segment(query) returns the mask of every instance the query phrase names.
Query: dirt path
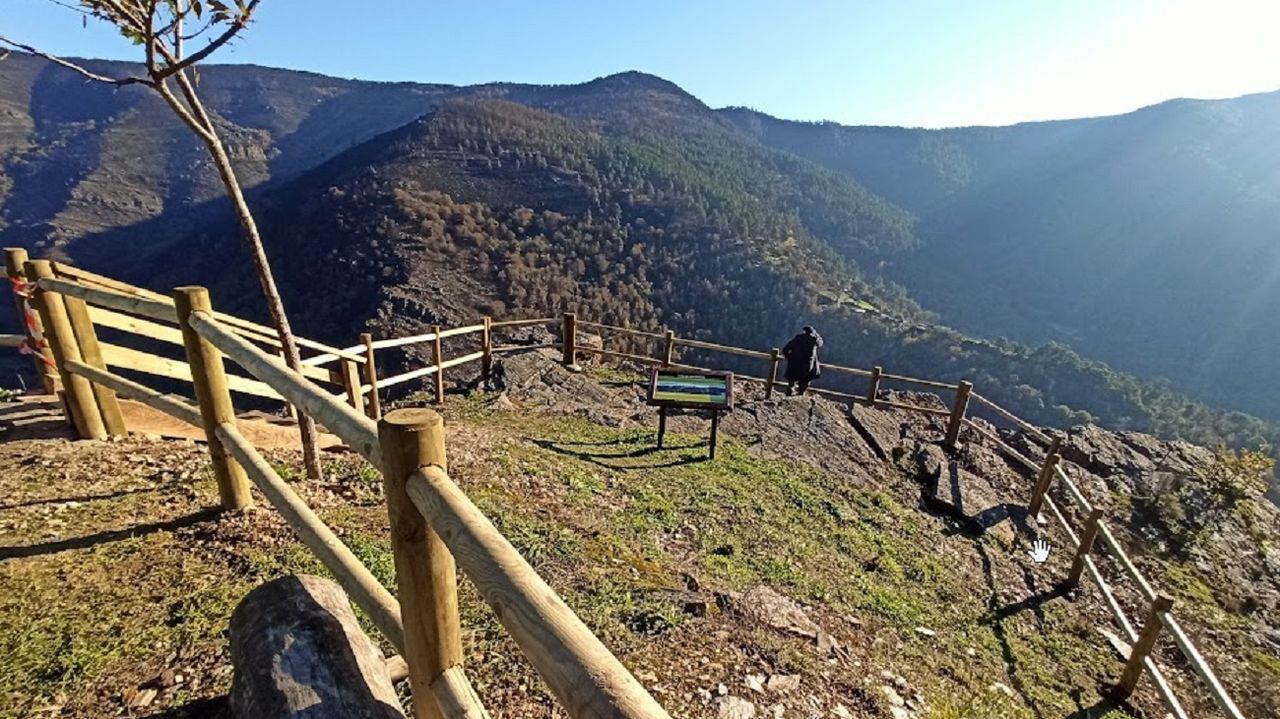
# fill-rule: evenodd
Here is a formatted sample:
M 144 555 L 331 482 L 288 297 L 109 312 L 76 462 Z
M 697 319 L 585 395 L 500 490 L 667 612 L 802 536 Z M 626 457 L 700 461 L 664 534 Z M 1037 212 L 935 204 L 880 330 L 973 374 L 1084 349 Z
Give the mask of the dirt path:
M 65 421 L 61 406 L 56 400 L 46 395 L 26 395 L 18 402 L 0 405 L 0 441 L 43 439 L 74 439 L 74 433 Z M 121 410 L 130 433 L 148 437 L 205 441 L 203 428 L 195 427 L 138 402 L 120 399 Z M 297 426 L 291 419 L 270 416 L 260 412 L 252 412 L 239 416 L 239 429 L 258 449 L 295 449 L 299 448 Z M 320 448 L 330 448 L 343 445 L 335 435 L 320 433 Z

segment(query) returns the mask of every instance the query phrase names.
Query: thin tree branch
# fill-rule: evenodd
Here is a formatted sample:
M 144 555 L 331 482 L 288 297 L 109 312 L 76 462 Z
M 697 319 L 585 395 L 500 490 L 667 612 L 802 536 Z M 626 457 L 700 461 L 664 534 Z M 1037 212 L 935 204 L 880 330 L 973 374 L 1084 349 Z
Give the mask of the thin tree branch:
M 131 76 L 121 77 L 110 77 L 93 72 L 75 63 L 41 51 L 35 48 L 12 40 L 0 34 L 0 42 L 14 48 L 43 58 L 49 61 L 74 71 L 91 80 L 117 86 L 123 86 L 133 84 L 152 85 L 152 81 L 145 78 Z
M 170 66 L 162 70 L 156 79 L 161 79 L 178 73 L 190 66 L 199 62 L 228 42 L 249 24 L 252 14 L 258 5 L 260 0 L 251 0 L 245 10 L 235 18 L 224 32 L 200 50 L 187 57 L 171 62 Z
M 179 100 L 168 87 L 166 80 L 159 80 L 152 86 L 170 107 L 188 127 L 207 143 L 217 143 L 217 138 L 212 129 L 204 125 L 183 106 Z

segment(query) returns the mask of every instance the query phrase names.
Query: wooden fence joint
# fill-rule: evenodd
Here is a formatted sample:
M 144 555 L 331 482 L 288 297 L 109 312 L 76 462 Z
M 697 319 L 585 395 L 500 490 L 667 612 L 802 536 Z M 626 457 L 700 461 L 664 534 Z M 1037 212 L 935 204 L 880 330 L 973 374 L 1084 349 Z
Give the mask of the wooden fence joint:
M 204 287 L 177 287 L 173 293 L 178 320 L 183 336 L 184 344 L 221 501 L 223 509 L 236 510 L 252 506 L 249 480 L 242 466 L 230 455 L 217 435 L 217 428 L 224 423 L 235 425 L 236 418 L 229 390 L 221 351 L 189 326 L 192 313 L 202 313 L 213 316 L 209 293 Z
M 406 486 L 408 479 L 422 467 L 431 465 L 446 466 L 443 418 L 437 412 L 424 408 L 408 408 L 391 411 L 377 425 L 382 454 L 385 491 L 391 530 L 391 539 L 405 639 L 404 656 L 408 665 L 415 713 L 420 717 L 440 717 L 441 713 L 432 698 L 431 685 L 450 668 L 462 664 L 461 631 L 458 611 L 456 571 L 453 557 L 438 535 L 428 527 L 421 513 L 408 496 Z

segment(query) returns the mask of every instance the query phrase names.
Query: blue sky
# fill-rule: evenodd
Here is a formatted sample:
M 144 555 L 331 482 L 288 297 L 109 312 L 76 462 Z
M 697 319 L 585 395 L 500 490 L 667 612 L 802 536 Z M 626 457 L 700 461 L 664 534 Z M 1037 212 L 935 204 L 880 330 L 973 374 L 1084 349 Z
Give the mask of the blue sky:
M 258 19 L 238 44 L 218 55 L 218 60 L 303 69 L 344 77 L 467 84 L 497 80 L 539 83 L 573 83 L 624 70 L 644 70 L 672 80 L 712 106 L 745 105 L 788 119 L 937 127 L 1114 114 L 1175 97 L 1225 97 L 1280 88 L 1280 44 L 1272 35 L 1280 25 L 1280 3 L 1275 0 L 910 0 L 801 2 L 653 0 L 641 3 L 494 0 L 444 3 L 415 0 L 263 0 Z M 103 27 L 82 28 L 80 16 L 45 0 L 0 0 L 0 34 L 64 55 L 136 59 L 139 51 Z

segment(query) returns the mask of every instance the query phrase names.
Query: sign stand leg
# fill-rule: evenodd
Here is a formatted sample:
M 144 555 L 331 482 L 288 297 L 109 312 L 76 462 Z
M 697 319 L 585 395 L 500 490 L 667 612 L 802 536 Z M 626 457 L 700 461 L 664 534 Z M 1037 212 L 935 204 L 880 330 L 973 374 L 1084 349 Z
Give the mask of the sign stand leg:
M 657 440 L 657 447 L 662 450 L 666 431 L 667 411 L 667 407 L 661 406 L 659 412 L 659 422 Z
M 718 433 L 718 425 L 721 412 L 712 410 L 712 419 L 711 432 L 709 446 L 709 459 L 714 459 L 716 452 Z

